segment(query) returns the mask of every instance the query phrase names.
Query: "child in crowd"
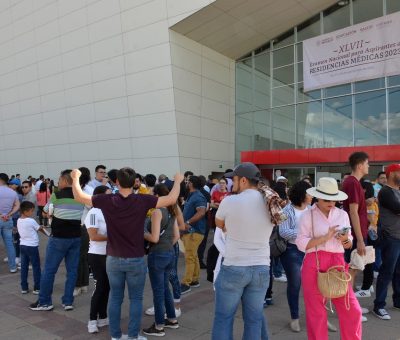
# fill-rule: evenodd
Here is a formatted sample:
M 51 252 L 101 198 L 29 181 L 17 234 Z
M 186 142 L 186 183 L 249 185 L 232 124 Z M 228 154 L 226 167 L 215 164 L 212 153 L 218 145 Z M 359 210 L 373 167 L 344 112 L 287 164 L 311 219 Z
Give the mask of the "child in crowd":
M 20 213 L 21 215 L 17 222 L 18 233 L 20 234 L 20 246 L 21 268 L 21 293 L 26 295 L 29 291 L 28 282 L 27 280 L 28 276 L 29 264 L 31 263 L 33 271 L 34 285 L 33 294 L 38 295 L 40 288 L 41 269 L 40 265 L 39 248 L 39 242 L 38 231 L 43 229 L 32 217 L 35 211 L 35 205 L 29 201 L 23 201 L 20 206 Z

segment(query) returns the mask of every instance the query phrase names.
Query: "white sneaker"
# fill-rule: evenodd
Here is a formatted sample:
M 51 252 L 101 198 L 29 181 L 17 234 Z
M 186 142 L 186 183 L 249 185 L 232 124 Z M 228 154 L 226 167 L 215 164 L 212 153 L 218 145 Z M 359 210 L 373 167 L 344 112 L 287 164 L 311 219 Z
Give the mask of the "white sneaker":
M 355 291 L 355 296 L 358 298 L 362 298 L 371 297 L 371 293 L 370 290 L 360 290 L 356 292 Z
M 155 314 L 155 310 L 153 305 L 152 307 L 148 308 L 145 312 L 145 314 L 149 316 L 154 316 Z M 180 317 L 182 313 L 180 308 L 175 308 L 175 313 L 177 318 L 179 318 Z M 166 313 L 165 316 L 166 318 Z
M 367 322 L 368 321 L 367 316 L 366 318 L 363 314 L 362 317 L 362 322 Z
M 15 261 L 17 265 L 21 263 L 20 258 L 21 257 L 17 257 L 16 256 Z
M 155 310 L 153 305 L 152 307 L 148 308 L 145 312 L 146 315 L 153 316 L 155 315 Z
M 126 340 L 128 339 L 128 335 L 126 334 L 121 334 L 123 335 L 119 338 L 113 338 L 112 336 L 111 340 Z M 133 340 L 137 339 L 140 340 L 147 340 L 147 338 L 143 337 L 140 336 L 140 334 L 137 338 L 133 338 Z
M 107 318 L 103 319 L 98 319 L 97 322 L 97 327 L 101 328 L 102 327 L 108 326 L 109 324 L 109 319 Z
M 369 290 L 371 294 L 374 293 L 374 288 L 372 284 L 369 289 Z M 361 290 L 362 285 L 361 287 L 361 285 L 357 285 L 356 288 L 357 290 Z
M 179 318 L 180 317 L 182 313 L 181 314 L 181 309 L 179 308 L 175 308 L 176 319 L 177 318 Z
M 362 307 L 361 310 L 362 310 L 362 314 L 368 314 L 369 313 L 369 309 L 365 308 Z
M 81 288 L 79 287 L 80 288 L 75 288 L 73 292 L 73 296 L 75 297 L 81 294 L 82 292 Z
M 274 277 L 274 281 L 281 282 L 287 282 L 287 278 L 285 274 L 283 274 L 279 277 Z
M 88 332 L 91 333 L 95 333 L 99 332 L 97 325 L 97 320 L 91 320 L 89 321 L 88 322 L 88 326 L 87 324 L 88 330 Z
M 301 330 L 299 322 L 299 319 L 294 319 L 290 321 L 290 327 L 293 332 L 300 332 Z

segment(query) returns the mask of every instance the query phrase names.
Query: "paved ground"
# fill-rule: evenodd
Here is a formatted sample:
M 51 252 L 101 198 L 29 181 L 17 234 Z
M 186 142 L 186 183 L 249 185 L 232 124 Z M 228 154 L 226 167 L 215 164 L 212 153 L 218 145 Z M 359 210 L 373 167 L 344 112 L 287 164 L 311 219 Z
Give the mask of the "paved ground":
M 53 299 L 55 310 L 50 312 L 33 312 L 26 307 L 37 299 L 33 294 L 20 295 L 19 274 L 9 274 L 7 266 L 0 261 L 0 339 L 46 340 L 63 339 L 91 339 L 96 340 L 109 339 L 107 326 L 95 335 L 88 334 L 86 329 L 89 311 L 90 292 L 75 299 L 75 310 L 66 313 L 62 308 L 60 300 L 63 290 L 65 271 L 63 265 L 57 275 Z M 184 340 L 203 340 L 210 339 L 210 332 L 213 316 L 213 291 L 210 283 L 205 280 L 205 272 L 202 272 L 201 287 L 184 296 L 182 300 L 182 316 L 179 320 L 181 328 L 174 330 L 167 330 L 165 339 Z M 285 293 L 286 284 L 275 282 L 274 287 L 274 297 L 275 305 L 267 308 L 265 312 L 268 321 L 270 339 L 306 339 L 304 316 L 304 309 L 301 305 L 301 318 L 302 332 L 297 334 L 291 332 L 287 326 L 289 315 Z M 400 312 L 392 309 L 389 302 L 388 310 L 392 316 L 392 321 L 382 321 L 372 315 L 368 316 L 369 321 L 363 324 L 363 338 L 367 340 L 400 340 Z M 235 339 L 241 339 L 242 329 L 242 322 L 239 310 L 235 322 Z M 152 295 L 148 279 L 147 279 L 144 300 L 144 307 L 151 306 Z M 123 318 L 122 322 L 123 332 L 127 333 L 127 302 L 123 306 Z M 142 320 L 142 326 L 149 326 L 153 321 L 152 317 L 144 316 Z M 362 299 L 362 306 L 371 308 L 373 298 Z M 45 237 L 41 235 L 41 254 L 43 259 L 46 241 Z M 328 317 L 334 325 L 339 325 L 336 315 L 332 315 Z M 339 333 L 330 333 L 330 339 L 340 339 Z M 4 247 L 0 245 L 0 260 L 4 257 Z M 180 259 L 180 274 L 183 269 L 183 259 Z

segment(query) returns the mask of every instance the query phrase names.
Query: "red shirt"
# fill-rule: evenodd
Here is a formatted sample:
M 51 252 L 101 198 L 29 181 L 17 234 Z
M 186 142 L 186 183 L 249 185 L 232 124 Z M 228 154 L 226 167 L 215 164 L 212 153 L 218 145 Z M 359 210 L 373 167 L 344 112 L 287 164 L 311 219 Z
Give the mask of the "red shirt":
M 211 200 L 215 203 L 221 203 L 221 202 L 225 197 L 229 195 L 229 192 L 221 192 L 217 190 L 212 193 Z
M 360 182 L 356 177 L 352 176 L 348 176 L 343 183 L 342 190 L 348 195 L 348 199 L 343 202 L 343 209 L 348 213 L 350 218 L 350 212 L 349 205 L 353 203 L 358 204 L 358 212 L 362 234 L 364 239 L 367 238 L 369 222 L 368 219 L 366 202 L 365 198 L 365 194 Z M 351 224 L 351 217 L 350 222 Z M 353 234 L 354 236 L 354 230 Z
M 49 200 L 50 198 L 50 190 L 49 192 L 48 188 L 46 192 L 40 192 L 40 191 L 36 193 L 37 205 L 40 206 L 45 206 Z
M 92 196 L 92 201 L 93 207 L 101 209 L 107 226 L 107 246 L 106 251 L 107 255 L 116 257 L 129 258 L 144 257 L 144 223 L 148 210 L 156 207 L 158 199 L 156 196 L 141 194 L 140 195 L 134 194 L 124 197 L 118 193 L 116 194 L 103 194 Z

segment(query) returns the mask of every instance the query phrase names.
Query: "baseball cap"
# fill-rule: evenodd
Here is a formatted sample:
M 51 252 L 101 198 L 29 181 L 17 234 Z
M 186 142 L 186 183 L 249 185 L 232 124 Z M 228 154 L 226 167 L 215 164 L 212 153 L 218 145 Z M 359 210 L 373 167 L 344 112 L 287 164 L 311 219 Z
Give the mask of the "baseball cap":
M 20 183 L 17 179 L 13 179 L 11 180 L 10 180 L 8 184 L 11 185 L 15 185 L 19 186 L 20 184 Z
M 391 165 L 387 166 L 385 170 L 386 176 L 390 176 L 388 175 L 392 172 L 400 171 L 400 164 L 389 164 Z
M 282 181 L 287 182 L 288 181 L 287 178 L 283 176 L 279 176 L 279 178 L 278 176 L 276 180 L 277 182 Z
M 246 162 L 238 165 L 234 168 L 232 172 L 225 173 L 224 177 L 229 178 L 231 178 L 235 176 L 244 177 L 254 180 L 260 180 L 261 175 L 260 171 L 257 166 L 250 162 Z

